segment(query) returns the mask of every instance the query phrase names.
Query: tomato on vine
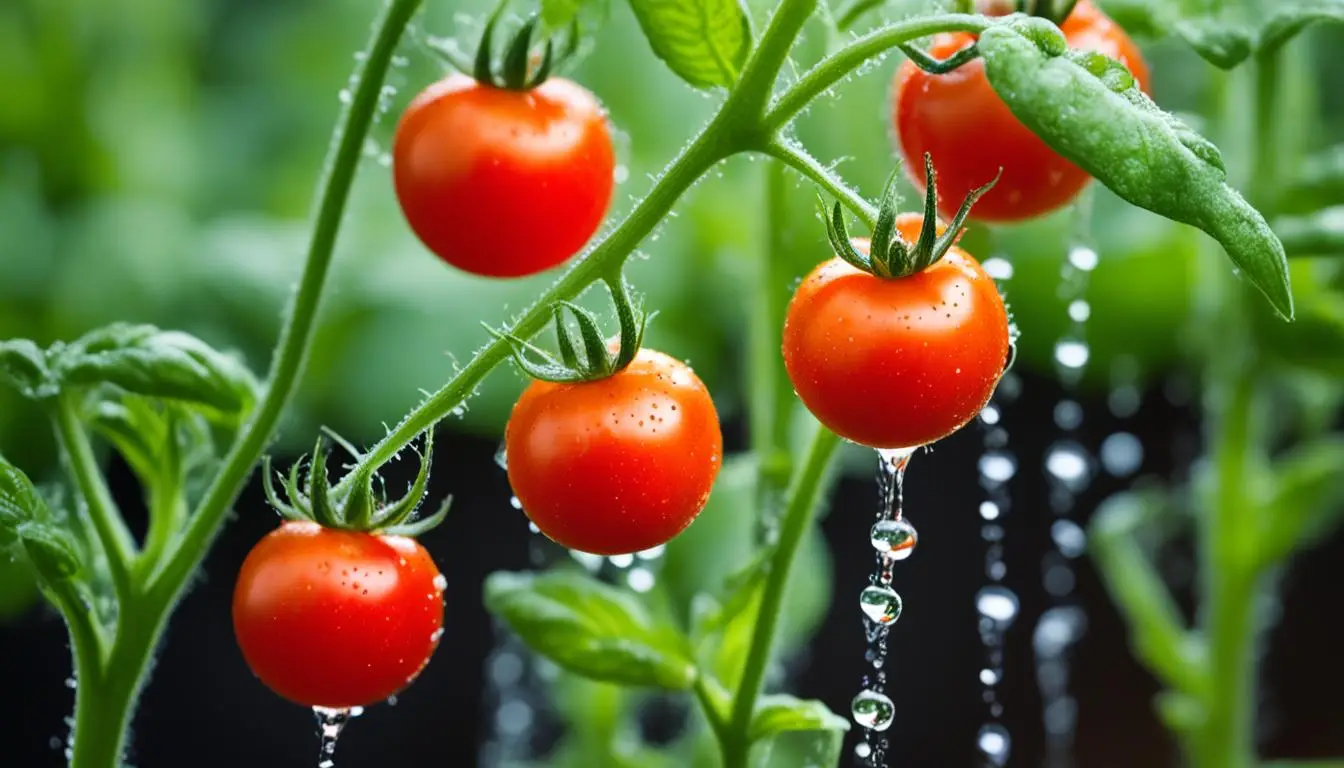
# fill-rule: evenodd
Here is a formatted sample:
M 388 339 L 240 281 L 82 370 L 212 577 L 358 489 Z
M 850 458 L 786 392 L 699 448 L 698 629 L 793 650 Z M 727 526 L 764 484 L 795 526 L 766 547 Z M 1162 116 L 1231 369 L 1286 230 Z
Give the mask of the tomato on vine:
M 940 207 L 945 216 L 953 214 L 959 201 L 1001 168 L 1001 181 L 976 204 L 974 218 L 995 223 L 1029 219 L 1055 210 L 1071 202 L 1091 179 L 1087 173 L 1059 155 L 1018 121 L 985 78 L 983 61 L 973 60 L 941 75 L 928 72 L 909 59 L 899 69 L 893 84 L 892 117 L 897 143 L 909 168 L 927 153 L 938 169 L 941 188 Z M 1119 26 L 1088 0 L 1080 0 L 1060 26 L 1071 48 L 1102 53 L 1125 63 L 1145 92 L 1149 89 L 1150 73 L 1137 46 Z M 974 43 L 975 37 L 963 32 L 937 35 L 927 54 L 935 60 L 948 60 Z
M 551 66 L 550 42 L 538 68 L 531 72 L 527 46 L 535 20 L 523 27 L 510 50 L 500 79 L 491 73 L 490 44 L 494 19 L 484 33 L 474 78 L 456 72 L 424 89 L 410 104 L 397 126 L 392 155 L 395 190 L 405 218 L 422 243 L 445 262 L 470 273 L 492 277 L 526 276 L 555 267 L 579 252 L 600 226 L 613 193 L 615 157 L 605 114 L 593 94 L 570 80 L 547 76 Z
M 311 461 L 305 489 L 300 487 L 297 463 L 285 485 L 289 502 L 282 502 L 274 491 L 269 461 L 263 475 L 269 502 L 287 521 L 258 542 L 245 559 L 236 583 L 231 610 L 235 635 L 246 662 L 259 679 L 280 696 L 305 706 L 338 709 L 367 705 L 387 698 L 409 685 L 428 662 L 442 635 L 444 579 L 428 553 L 412 536 L 436 526 L 446 513 L 446 504 L 432 516 L 411 520 L 426 491 L 433 436 L 428 433 L 419 473 L 407 496 L 394 503 L 375 503 L 370 476 L 356 475 L 348 489 L 327 486 L 325 445 L 320 441 Z
M 535 378 L 512 409 L 505 436 L 508 479 L 526 514 L 543 534 L 567 548 L 600 555 L 628 554 L 664 544 L 687 528 L 704 507 L 721 465 L 722 439 L 718 417 L 708 390 L 688 365 L 660 352 L 639 348 L 644 320 L 635 317 L 623 284 L 612 287 L 623 327 L 616 353 L 600 338 L 595 319 L 586 310 L 567 304 L 577 319 L 588 361 L 580 362 L 558 309 L 556 324 L 563 362 L 551 359 L 539 365 L 517 353 L 518 364 Z
M 873 240 L 848 238 L 838 203 L 828 221 L 828 233 L 837 256 L 821 263 L 800 284 L 788 308 L 783 336 L 783 360 L 797 395 L 823 425 L 850 441 L 877 448 L 910 448 L 927 444 L 951 434 L 972 419 L 988 402 L 1008 361 L 1011 343 L 1008 316 L 995 284 L 973 257 L 954 244 L 970 205 L 989 188 L 973 189 L 949 228 L 936 227 L 934 175 L 926 158 L 926 182 L 929 192 L 924 216 L 895 213 L 895 173 L 889 184 Z
M 244 561 L 235 590 L 232 611 L 236 639 L 250 668 L 267 686 L 281 696 L 302 705 L 340 708 L 367 705 L 387 698 L 409 685 L 429 661 L 442 633 L 444 581 L 426 550 L 414 538 L 324 528 L 314 522 L 287 522 L 258 542 Z

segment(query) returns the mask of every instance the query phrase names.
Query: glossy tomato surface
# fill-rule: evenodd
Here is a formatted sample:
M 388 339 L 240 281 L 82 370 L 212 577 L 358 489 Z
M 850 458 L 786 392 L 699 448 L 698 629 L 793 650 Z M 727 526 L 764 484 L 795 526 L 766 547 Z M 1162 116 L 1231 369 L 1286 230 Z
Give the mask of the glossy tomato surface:
M 907 171 L 922 191 L 923 155 L 930 152 L 936 170 L 940 211 L 950 218 L 970 191 L 992 180 L 1001 166 L 1004 172 L 998 184 L 977 202 L 970 216 L 981 221 L 1006 222 L 1032 218 L 1057 209 L 1073 200 L 1091 179 L 1087 173 L 1059 155 L 1016 119 L 992 88 L 985 75 L 983 62 L 976 60 L 942 76 L 926 73 L 907 60 L 898 70 L 893 87 L 893 122 Z M 1146 92 L 1149 88 L 1150 74 L 1137 46 L 1120 27 L 1087 0 L 1081 0 L 1061 27 L 1072 48 L 1100 52 L 1126 64 Z M 971 34 L 959 33 L 938 36 L 928 51 L 935 59 L 945 59 L 975 41 Z
M 722 439 L 718 417 L 707 388 L 687 365 L 660 352 L 642 348 L 630 366 L 608 378 L 573 385 L 533 381 L 515 405 L 506 430 L 507 473 L 513 489 L 527 515 L 546 536 L 569 548 L 602 555 L 633 553 L 665 543 L 687 528 L 704 506 L 722 461 Z
M 564 78 L 550 78 L 532 90 L 514 91 L 481 84 L 463 74 L 453 74 L 427 88 L 410 103 L 398 126 L 394 142 L 393 169 L 396 192 L 406 220 L 424 245 L 449 264 L 477 275 L 514 278 L 555 267 L 579 252 L 600 226 L 613 193 L 614 154 L 605 115 L 592 93 Z
M 797 395 L 822 424 L 846 439 L 875 448 L 908 448 L 930 443 L 954 432 L 975 416 L 989 400 L 1004 369 L 1010 348 L 1008 314 L 995 284 L 974 258 L 956 246 L 925 271 L 904 278 L 884 279 L 868 274 L 835 257 L 821 264 L 803 280 L 789 305 L 783 337 L 784 361 Z M 904 240 L 914 243 L 920 230 L 920 217 L 904 213 L 896 222 Z M 866 252 L 868 240 L 854 239 L 855 246 Z
M 340 708 L 366 705 L 385 699 L 408 685 L 426 665 L 442 633 L 444 580 L 426 550 L 412 538 L 324 529 L 315 523 L 287 522 L 257 543 L 245 560 L 236 583 L 232 610 L 235 634 L 246 661 L 257 676 L 276 693 L 301 705 Z

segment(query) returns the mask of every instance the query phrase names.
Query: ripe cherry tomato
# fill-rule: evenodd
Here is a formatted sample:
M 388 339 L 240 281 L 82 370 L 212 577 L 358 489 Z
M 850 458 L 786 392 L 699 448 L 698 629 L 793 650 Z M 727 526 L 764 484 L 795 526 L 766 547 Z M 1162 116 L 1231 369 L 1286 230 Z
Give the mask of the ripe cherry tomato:
M 232 612 L 236 638 L 248 664 L 261 681 L 281 696 L 306 706 L 341 708 L 366 705 L 385 699 L 408 685 L 428 663 L 442 633 L 444 580 L 426 550 L 412 538 L 335 530 L 306 522 L 287 522 L 260 540 L 245 559 L 235 589 Z
M 407 221 L 424 245 L 446 262 L 471 273 L 494 277 L 513 277 L 533 274 L 556 266 L 576 254 L 599 228 L 612 196 L 614 155 L 604 113 L 591 93 L 571 81 L 554 77 L 525 92 L 484 85 L 462 74 L 453 74 L 427 88 L 410 103 L 398 126 L 394 142 L 393 167 L 396 192 Z
M 854 442 L 877 448 L 907 448 L 927 444 L 953 433 L 977 414 L 988 401 L 1004 369 L 1010 348 L 1008 316 L 995 284 L 974 258 L 955 245 L 935 265 L 905 278 L 885 279 L 863 272 L 837 257 L 824 262 L 803 280 L 789 305 L 783 336 L 783 355 L 788 374 L 800 399 L 825 427 Z M 921 228 L 921 216 L 906 213 L 897 218 L 897 229 L 908 244 L 916 242 Z M 856 237 L 853 245 L 866 254 L 869 240 Z
M 706 387 L 688 366 L 662 353 L 642 348 L 628 367 L 607 378 L 572 384 L 533 381 L 515 405 L 505 433 L 508 478 L 526 514 L 546 536 L 568 548 L 601 555 L 628 554 L 663 544 L 682 532 L 703 509 L 721 464 L 722 438 L 717 414 Z
M 929 152 L 938 171 L 939 204 L 943 215 L 951 217 L 968 192 L 992 179 L 1002 166 L 1003 174 L 997 185 L 977 202 L 970 216 L 983 221 L 1005 222 L 1032 218 L 1054 210 L 1073 200 L 1091 178 L 1081 169 L 1060 156 L 1015 118 L 986 80 L 983 62 L 976 60 L 944 75 L 928 74 L 906 60 L 896 75 L 893 93 L 893 121 L 906 167 L 921 190 L 924 153 Z M 1136 45 L 1119 26 L 1087 0 L 1080 0 L 1061 27 L 1072 48 L 1099 52 L 1125 62 L 1145 92 L 1149 86 L 1149 71 Z M 928 53 L 941 61 L 972 43 L 974 38 L 967 33 L 938 35 Z

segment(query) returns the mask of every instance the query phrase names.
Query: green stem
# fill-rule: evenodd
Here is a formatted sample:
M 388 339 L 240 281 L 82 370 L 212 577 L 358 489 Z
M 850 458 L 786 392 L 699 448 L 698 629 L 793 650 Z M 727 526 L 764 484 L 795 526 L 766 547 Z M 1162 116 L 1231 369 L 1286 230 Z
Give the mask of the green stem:
M 90 518 L 106 558 L 110 574 L 119 603 L 123 605 L 132 597 L 131 568 L 136 556 L 136 545 L 107 487 L 78 414 L 76 404 L 70 396 L 60 396 L 56 401 L 52 415 L 60 442 L 69 463 L 70 471 L 83 498 Z
M 789 235 L 792 227 L 788 195 L 789 180 L 782 164 L 769 162 L 764 169 L 766 212 L 764 246 L 759 249 L 749 327 L 748 382 L 751 450 L 759 462 L 757 489 L 758 514 L 763 522 L 772 517 L 793 471 L 789 434 L 794 402 L 793 391 L 779 352 L 779 345 L 794 275 L 789 268 L 789 250 L 794 241 Z
M 726 737 L 721 743 L 726 768 L 745 768 L 750 745 L 747 735 L 772 653 L 775 636 L 794 560 L 805 534 L 811 526 L 823 492 L 823 478 L 840 442 L 836 435 L 822 427 L 818 427 L 800 472 L 794 481 L 781 525 L 780 534 L 762 596 L 742 678 L 734 698 L 734 707 Z
M 940 32 L 952 31 L 981 32 L 995 23 L 983 16 L 960 14 L 943 14 L 902 21 L 876 30 L 855 40 L 845 47 L 824 59 L 810 70 L 779 96 L 764 118 L 763 135 L 772 135 L 789 122 L 817 97 L 843 79 L 869 59 L 876 57 L 903 43 Z
M 179 543 L 151 587 L 160 597 L 179 594 L 191 573 L 198 567 L 227 513 L 273 435 L 281 415 L 295 391 L 311 345 L 319 305 L 352 183 L 363 155 L 363 147 L 378 106 L 380 92 L 393 55 L 406 26 L 421 4 L 421 0 L 389 0 L 374 27 L 350 102 L 336 128 L 320 190 L 316 220 L 304 271 L 277 345 L 264 394 L 252 418 L 235 441 Z
M 683 193 L 702 175 L 735 150 L 725 145 L 719 119 L 677 157 L 650 192 L 621 224 L 536 301 L 503 335 L 527 339 L 545 327 L 552 315 L 552 307 L 557 301 L 571 300 L 624 261 L 634 249 L 666 216 Z M 488 373 L 510 356 L 510 345 L 497 336 L 447 383 L 410 413 L 385 437 L 366 452 L 351 475 L 368 468 L 376 468 L 386 463 L 419 434 L 437 423 L 469 396 Z
M 846 206 L 853 214 L 859 217 L 870 230 L 875 227 L 877 216 L 876 208 L 802 147 L 783 138 L 773 138 L 758 149 L 763 153 L 779 160 L 815 183 Z
M 782 68 L 804 25 L 817 6 L 817 0 L 781 0 L 771 17 L 757 45 L 748 57 L 730 101 L 739 102 L 742 113 L 749 118 L 746 122 L 754 129 L 760 121 Z
M 134 703 L 143 684 L 144 672 L 165 626 L 171 604 L 150 603 L 128 606 L 119 616 L 119 629 L 105 667 L 87 671 L 76 652 L 77 693 L 71 768 L 116 768 L 120 765 L 127 731 L 131 720 Z
M 1215 490 L 1200 541 L 1206 605 L 1203 627 L 1208 647 L 1208 694 L 1205 699 L 1206 720 L 1195 734 L 1194 758 L 1202 768 L 1249 768 L 1255 763 L 1254 740 L 1255 676 L 1254 641 L 1256 633 L 1255 608 L 1258 576 L 1254 563 L 1254 506 L 1247 477 L 1251 469 L 1252 439 L 1250 426 L 1256 383 L 1250 374 L 1230 379 L 1230 391 L 1220 410 L 1213 452 Z

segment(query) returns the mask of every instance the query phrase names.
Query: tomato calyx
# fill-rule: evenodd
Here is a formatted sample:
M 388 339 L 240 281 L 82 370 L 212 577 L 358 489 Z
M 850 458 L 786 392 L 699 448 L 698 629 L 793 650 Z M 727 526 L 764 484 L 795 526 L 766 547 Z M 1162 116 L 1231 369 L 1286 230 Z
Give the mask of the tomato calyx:
M 986 184 L 969 192 L 949 225 L 939 234 L 936 176 L 930 153 L 924 153 L 926 188 L 922 226 L 918 240 L 913 243 L 907 242 L 896 226 L 899 201 L 898 182 L 900 174 L 899 165 L 889 177 L 884 189 L 868 252 L 864 253 L 851 242 L 841 205 L 837 201 L 828 216 L 824 199 L 818 198 L 821 216 L 826 223 L 828 239 L 836 254 L 854 267 L 883 279 L 899 279 L 921 272 L 939 261 L 954 245 L 975 202 L 997 184 L 1002 171 Z
M 423 453 L 415 449 L 420 462 L 417 475 L 405 496 L 393 502 L 388 502 L 381 478 L 372 470 L 358 470 L 350 483 L 330 484 L 327 471 L 329 453 L 326 436 L 319 437 L 303 477 L 304 457 L 295 462 L 282 482 L 288 502 L 281 500 L 275 488 L 270 456 L 263 459 L 263 485 L 268 503 L 286 520 L 316 522 L 326 528 L 407 536 L 417 536 L 437 526 L 445 518 L 452 499 L 448 496 L 433 514 L 417 518 L 416 513 L 426 494 L 433 449 L 433 429 L 425 433 Z M 355 459 L 362 458 L 362 452 L 333 432 L 328 435 Z
M 480 83 L 507 90 L 526 91 L 537 87 L 547 79 L 555 67 L 575 53 L 580 37 L 577 20 L 572 23 L 565 48 L 558 53 L 555 49 L 553 36 L 547 36 L 540 54 L 534 56 L 532 42 L 540 18 L 536 15 L 531 16 L 517 31 L 508 45 L 497 69 L 494 58 L 494 38 L 496 29 L 507 5 L 505 0 L 496 7 L 484 26 L 471 75 Z
M 577 383 L 607 378 L 626 368 L 635 358 L 641 346 L 647 322 L 655 313 L 644 313 L 633 301 L 624 277 L 618 273 L 603 279 L 613 299 L 620 328 L 618 340 L 613 345 L 604 338 L 595 315 L 585 308 L 568 301 L 557 302 L 552 308 L 559 358 L 521 338 L 486 326 L 492 335 L 509 342 L 516 365 L 533 379 L 558 383 Z M 573 340 L 565 315 L 565 309 L 573 316 L 583 351 L 581 355 Z

